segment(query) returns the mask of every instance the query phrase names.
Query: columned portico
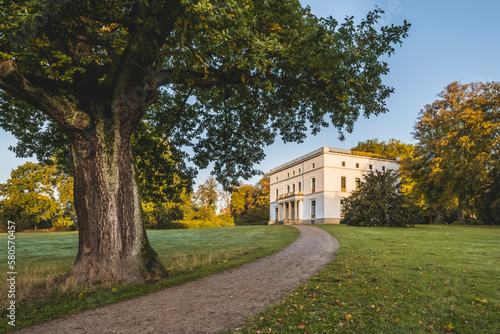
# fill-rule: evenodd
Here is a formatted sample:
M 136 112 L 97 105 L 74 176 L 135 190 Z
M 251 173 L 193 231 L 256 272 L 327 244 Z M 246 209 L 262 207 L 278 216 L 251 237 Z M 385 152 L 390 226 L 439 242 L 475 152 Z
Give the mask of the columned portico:
M 294 200 L 296 201 L 293 201 L 294 210 L 294 214 L 293 218 L 296 219 L 298 219 L 298 200 Z
M 303 211 L 301 207 L 303 200 L 303 196 L 302 192 L 295 191 L 279 196 L 277 203 L 277 209 L 278 211 L 277 220 L 274 221 L 275 224 L 283 224 L 287 225 L 296 224 L 302 224 L 303 219 Z

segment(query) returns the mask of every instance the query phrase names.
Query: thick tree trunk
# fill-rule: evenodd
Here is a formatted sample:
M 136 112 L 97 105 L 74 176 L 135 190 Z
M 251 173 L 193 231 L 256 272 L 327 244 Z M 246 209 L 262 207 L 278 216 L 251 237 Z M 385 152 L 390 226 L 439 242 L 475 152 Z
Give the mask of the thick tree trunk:
M 161 264 L 155 251 L 150 246 L 142 220 L 140 198 L 134 172 L 134 168 L 130 145 L 130 135 L 121 133 L 117 129 L 99 133 L 99 131 L 87 132 L 74 135 L 71 139 L 74 163 L 74 198 L 79 224 L 79 248 L 76 260 L 71 270 L 63 279 L 75 282 L 88 282 L 119 281 L 132 284 L 141 283 L 150 278 L 164 277 L 167 273 Z

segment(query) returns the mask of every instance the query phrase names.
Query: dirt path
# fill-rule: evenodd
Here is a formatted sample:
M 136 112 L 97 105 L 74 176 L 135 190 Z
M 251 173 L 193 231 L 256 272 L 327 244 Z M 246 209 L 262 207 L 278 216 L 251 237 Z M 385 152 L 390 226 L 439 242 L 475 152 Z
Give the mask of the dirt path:
M 279 252 L 267 257 L 239 267 L 192 282 L 133 299 L 57 320 L 16 332 L 25 334 L 30 333 L 131 333 L 135 334 L 154 333 L 216 333 L 226 329 L 235 328 L 242 324 L 245 319 L 277 302 L 299 285 L 315 274 L 327 263 L 333 260 L 335 251 L 339 246 L 337 240 L 323 230 L 310 226 L 296 226 L 301 233 L 296 241 Z

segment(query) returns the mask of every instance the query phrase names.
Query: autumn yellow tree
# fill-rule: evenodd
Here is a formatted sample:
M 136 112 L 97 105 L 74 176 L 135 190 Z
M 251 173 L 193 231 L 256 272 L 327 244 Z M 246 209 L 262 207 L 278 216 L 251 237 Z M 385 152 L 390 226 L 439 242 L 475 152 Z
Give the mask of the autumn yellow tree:
M 436 101 L 424 107 L 415 126 L 414 137 L 418 140 L 411 164 L 412 176 L 417 182 L 417 186 L 429 205 L 434 207 L 436 214 L 455 202 L 458 207 L 457 221 L 464 222 L 464 213 L 471 215 L 477 213 L 485 199 L 485 194 L 489 192 L 496 181 L 493 172 L 499 168 L 500 140 L 500 82 L 461 84 L 457 82 L 453 82 L 445 88 Z M 500 197 L 498 193 L 490 196 Z
M 403 158 L 411 155 L 415 147 L 411 144 L 407 144 L 399 140 L 392 138 L 387 141 L 380 141 L 376 138 L 372 139 L 367 139 L 367 140 L 358 142 L 357 146 L 350 148 L 354 151 L 374 153 L 393 158 L 400 157 L 398 158 Z
M 40 222 L 45 221 L 51 222 L 58 217 L 64 214 L 63 209 L 71 207 L 71 190 L 67 187 L 72 185 L 72 178 L 58 171 L 54 165 L 42 165 L 31 162 L 27 162 L 17 167 L 11 172 L 11 176 L 4 184 L 0 184 L 0 215 L 4 220 L 8 219 L 17 222 L 19 228 L 32 228 L 36 231 Z M 60 203 L 58 200 L 59 194 Z
M 235 220 L 235 224 L 240 225 L 266 224 L 269 219 L 269 199 L 270 183 L 269 174 L 267 173 L 254 185 L 241 183 L 239 186 L 234 188 L 231 200 L 232 214 Z

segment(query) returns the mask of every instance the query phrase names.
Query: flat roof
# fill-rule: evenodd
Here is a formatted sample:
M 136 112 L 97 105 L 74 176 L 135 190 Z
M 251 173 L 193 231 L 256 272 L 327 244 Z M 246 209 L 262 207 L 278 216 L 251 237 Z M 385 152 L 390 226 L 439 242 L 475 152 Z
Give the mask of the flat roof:
M 283 170 L 297 164 L 323 154 L 324 153 L 336 153 L 349 155 L 353 155 L 363 157 L 367 157 L 386 160 L 390 160 L 397 161 L 396 157 L 391 157 L 373 153 L 366 152 L 356 151 L 345 149 L 334 148 L 328 147 L 322 147 L 311 152 L 307 154 L 279 166 L 275 168 L 271 169 L 270 174 L 272 174 Z

